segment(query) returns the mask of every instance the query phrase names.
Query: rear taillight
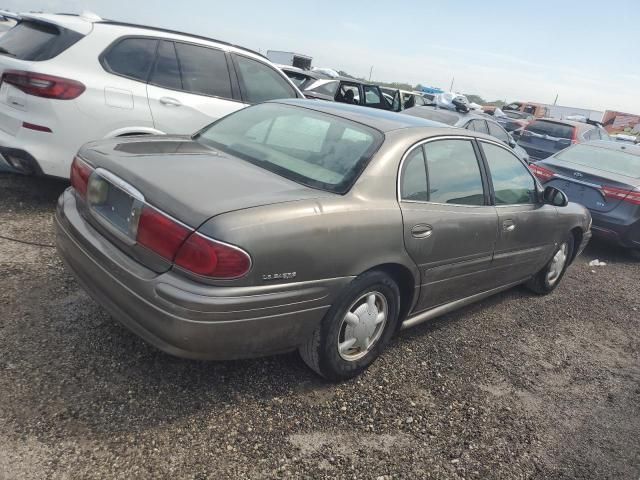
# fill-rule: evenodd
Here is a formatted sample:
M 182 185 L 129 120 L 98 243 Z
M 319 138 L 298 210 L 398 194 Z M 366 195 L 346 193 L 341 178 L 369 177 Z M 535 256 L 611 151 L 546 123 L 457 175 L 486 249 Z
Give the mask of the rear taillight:
M 529 168 L 534 175 L 542 182 L 546 182 L 556 176 L 553 171 L 543 167 L 534 163 L 529 165 Z
M 635 205 L 640 205 L 640 191 L 636 190 L 630 190 L 607 186 L 603 186 L 601 190 L 605 197 L 609 199 L 621 200 Z
M 77 156 L 76 156 L 72 163 L 70 173 L 70 181 L 72 186 L 81 197 L 86 198 L 87 189 L 89 178 L 94 169 L 87 163 Z
M 159 211 L 146 205 L 141 208 L 137 229 L 136 240 L 140 245 L 148 248 L 169 261 L 173 260 L 179 248 L 192 231 L 190 228 L 176 221 Z
M 578 142 L 578 136 L 577 138 L 578 132 L 578 130 L 575 126 L 573 129 L 571 141 L 571 144 L 577 144 Z
M 228 279 L 237 278 L 245 275 L 251 269 L 251 260 L 248 254 L 239 248 L 217 241 L 197 233 L 193 233 L 181 247 L 175 259 L 175 264 L 189 271 L 202 276 L 213 278 Z
M 215 279 L 232 279 L 244 276 L 251 269 L 251 260 L 249 255 L 239 248 L 207 237 L 184 225 L 152 207 L 145 205 L 141 209 L 137 227 L 136 242 L 147 248 L 183 269 L 194 274 Z
M 18 70 L 8 70 L 3 73 L 1 82 L 10 84 L 30 95 L 46 98 L 62 100 L 68 100 L 75 99 L 85 91 L 86 87 L 81 83 L 77 81 L 61 77 Z

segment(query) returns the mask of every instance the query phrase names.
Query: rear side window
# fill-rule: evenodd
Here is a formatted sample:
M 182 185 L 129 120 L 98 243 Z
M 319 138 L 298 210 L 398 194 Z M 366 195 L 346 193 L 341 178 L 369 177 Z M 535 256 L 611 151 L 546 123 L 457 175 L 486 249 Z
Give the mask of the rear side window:
M 509 137 L 506 131 L 496 124 L 490 121 L 488 121 L 489 134 L 506 143 L 510 142 L 509 141 Z
M 427 163 L 429 202 L 464 205 L 484 205 L 485 201 L 481 174 L 476 155 L 471 142 L 467 140 L 440 140 L 425 144 L 425 151 Z
M 149 72 L 154 60 L 158 41 L 154 39 L 142 38 L 125 38 L 114 45 L 105 53 L 102 59 L 103 65 L 110 72 L 143 81 L 147 81 Z
M 240 85 L 244 100 L 250 103 L 258 103 L 270 100 L 282 98 L 296 98 L 297 94 L 293 87 L 277 72 L 272 68 L 259 61 L 246 57 L 238 55 L 234 55 L 238 71 Z
M 401 199 L 412 201 L 428 201 L 428 195 L 427 178 L 424 155 L 422 147 L 416 147 L 409 155 L 404 162 L 401 183 Z
M 77 32 L 44 22 L 22 21 L 3 35 L 0 39 L 0 55 L 8 55 L 21 60 L 36 61 L 48 60 L 60 54 L 81 39 L 83 35 Z
M 221 50 L 193 45 L 176 43 L 175 46 L 182 75 L 182 84 L 185 91 L 192 93 L 228 98 L 232 98 L 231 83 L 225 53 Z
M 468 123 L 466 129 L 475 131 L 488 134 L 490 132 L 487 128 L 486 122 L 483 120 L 472 120 L 472 121 Z
M 538 120 L 526 127 L 526 130 L 542 135 L 547 135 L 552 137 L 568 139 L 572 139 L 575 127 L 568 125 L 542 120 Z
M 183 88 L 178 62 L 173 42 L 162 41 L 158 47 L 156 62 L 149 82 L 155 85 L 162 87 L 179 90 Z

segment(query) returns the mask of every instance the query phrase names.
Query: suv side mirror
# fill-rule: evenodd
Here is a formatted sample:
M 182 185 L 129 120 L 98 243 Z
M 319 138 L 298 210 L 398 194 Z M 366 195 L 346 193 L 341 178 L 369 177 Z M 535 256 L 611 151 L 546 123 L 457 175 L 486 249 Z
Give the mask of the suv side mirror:
M 552 186 L 548 186 L 544 188 L 542 199 L 543 198 L 544 203 L 558 207 L 562 207 L 567 206 L 569 201 L 567 195 L 562 191 Z

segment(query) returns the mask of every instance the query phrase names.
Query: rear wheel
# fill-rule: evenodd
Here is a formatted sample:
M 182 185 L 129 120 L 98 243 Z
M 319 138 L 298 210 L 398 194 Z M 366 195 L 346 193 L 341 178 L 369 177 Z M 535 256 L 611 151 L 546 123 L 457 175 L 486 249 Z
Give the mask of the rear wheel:
M 559 245 L 555 251 L 553 256 L 549 262 L 530 280 L 525 284 L 529 289 L 538 294 L 543 295 L 550 293 L 558 286 L 568 266 L 573 254 L 574 244 L 574 239 L 573 235 L 569 235 L 569 237 Z
M 384 272 L 372 271 L 359 276 L 352 282 L 342 296 L 329 310 L 321 323 L 307 343 L 300 347 L 300 354 L 307 365 L 323 377 L 333 381 L 344 380 L 356 376 L 366 369 L 380 354 L 397 328 L 400 296 L 397 284 Z

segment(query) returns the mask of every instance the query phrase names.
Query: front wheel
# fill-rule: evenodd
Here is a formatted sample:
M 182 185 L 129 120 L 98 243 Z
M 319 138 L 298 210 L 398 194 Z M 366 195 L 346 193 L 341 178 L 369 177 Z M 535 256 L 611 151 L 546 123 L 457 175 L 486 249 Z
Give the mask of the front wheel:
M 383 350 L 397 328 L 399 313 L 400 293 L 397 285 L 385 272 L 371 271 L 360 276 L 351 283 L 342 296 L 329 310 L 312 336 L 300 349 L 301 356 L 307 365 L 323 377 L 336 381 L 343 380 L 357 376 L 373 363 Z
M 544 295 L 552 292 L 559 284 L 569 264 L 572 257 L 574 246 L 574 240 L 573 235 L 568 235 L 570 236 L 557 247 L 551 260 L 530 280 L 525 284 L 529 289 L 540 295 Z

